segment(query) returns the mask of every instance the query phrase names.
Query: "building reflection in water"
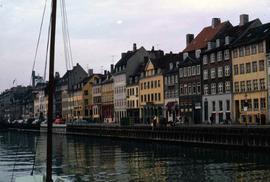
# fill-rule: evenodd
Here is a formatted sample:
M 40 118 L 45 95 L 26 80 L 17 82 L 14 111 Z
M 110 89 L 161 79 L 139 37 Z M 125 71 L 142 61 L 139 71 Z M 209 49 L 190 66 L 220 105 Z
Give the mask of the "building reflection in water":
M 54 135 L 53 140 L 53 172 L 58 175 L 67 176 L 75 181 L 241 181 L 267 181 L 270 177 L 270 157 L 267 152 L 244 151 L 194 147 L 188 146 L 172 145 L 153 143 L 142 143 L 131 141 L 105 139 L 101 138 L 57 135 Z M 36 168 L 35 173 L 41 173 L 45 172 L 46 158 L 46 134 L 41 134 L 8 132 L 0 133 L 2 137 L 0 141 L 0 181 L 11 175 L 14 162 L 14 156 L 19 146 L 20 148 L 16 166 L 16 175 L 29 174 L 32 168 L 33 158 L 33 153 L 35 149 L 35 141 L 38 140 L 36 159 Z

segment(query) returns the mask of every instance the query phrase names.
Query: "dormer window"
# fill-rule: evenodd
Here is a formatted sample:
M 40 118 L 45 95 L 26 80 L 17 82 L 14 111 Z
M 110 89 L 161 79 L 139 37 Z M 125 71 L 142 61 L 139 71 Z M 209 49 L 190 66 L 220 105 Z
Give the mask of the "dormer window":
M 183 55 L 183 59 L 185 60 L 188 56 L 188 52 L 185 52 Z
M 199 49 L 195 51 L 196 58 L 200 58 L 201 50 Z
M 230 43 L 230 38 L 231 37 L 227 36 L 225 38 L 225 45 L 229 45 Z
M 176 63 L 176 68 L 180 68 L 179 67 L 180 62 L 178 60 Z
M 214 44 L 216 43 L 213 42 L 208 42 L 208 50 L 213 49 L 214 48 Z
M 169 65 L 169 69 L 172 70 L 173 68 L 173 63 L 170 63 Z
M 220 47 L 220 39 L 216 39 L 216 47 Z

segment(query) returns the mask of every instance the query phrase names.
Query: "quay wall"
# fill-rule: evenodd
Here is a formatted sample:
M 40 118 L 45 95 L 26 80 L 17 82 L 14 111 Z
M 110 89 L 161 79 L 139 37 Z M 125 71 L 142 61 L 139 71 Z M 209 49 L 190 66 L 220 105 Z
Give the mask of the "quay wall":
M 183 143 L 199 145 L 217 145 L 227 147 L 234 147 L 257 148 L 261 148 L 270 149 L 270 126 L 204 126 L 189 126 L 173 127 L 155 128 L 144 126 L 146 127 L 140 127 L 100 126 L 67 125 L 67 134 L 85 135 L 92 136 L 96 136 L 116 138 L 127 139 L 132 139 L 148 141 L 173 142 L 174 143 Z

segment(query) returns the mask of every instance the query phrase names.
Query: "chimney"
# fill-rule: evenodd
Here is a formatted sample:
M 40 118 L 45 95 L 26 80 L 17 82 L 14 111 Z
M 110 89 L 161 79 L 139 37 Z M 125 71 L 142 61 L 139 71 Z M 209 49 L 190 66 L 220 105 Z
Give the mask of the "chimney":
M 249 22 L 249 15 L 247 14 L 241 14 L 240 17 L 240 21 L 239 25 L 241 26 Z
M 114 64 L 111 64 L 110 67 L 110 72 L 113 73 L 114 68 Z
M 107 75 L 107 70 L 104 70 L 104 75 Z
M 137 50 L 136 43 L 133 43 L 133 51 L 135 52 Z
M 126 53 L 122 53 L 121 56 L 121 58 L 124 58 L 126 55 Z
M 212 18 L 212 28 L 215 28 L 218 24 L 222 23 L 221 22 L 220 18 Z
M 154 51 L 155 50 L 154 47 L 153 45 L 151 51 Z
M 93 74 L 93 69 L 88 69 L 88 76 L 92 76 Z
M 35 71 L 33 69 L 32 74 L 32 87 L 35 87 L 35 80 L 36 76 L 35 75 Z M 45 78 L 44 79 L 45 81 Z
M 194 38 L 194 34 L 186 34 L 186 46 L 188 46 Z

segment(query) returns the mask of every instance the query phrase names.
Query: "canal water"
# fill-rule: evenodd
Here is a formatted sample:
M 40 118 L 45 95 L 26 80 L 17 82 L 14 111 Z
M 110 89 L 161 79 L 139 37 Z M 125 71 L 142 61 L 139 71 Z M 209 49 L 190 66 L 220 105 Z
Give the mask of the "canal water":
M 68 178 L 72 181 L 118 181 L 122 182 L 129 181 L 185 181 L 204 182 L 218 181 L 222 182 L 231 181 L 270 181 L 270 156 L 268 152 L 256 152 L 193 147 L 189 146 L 171 145 L 152 143 L 146 143 L 130 141 L 123 141 L 91 137 L 54 135 L 53 152 L 53 172 L 54 174 Z M 11 181 L 12 177 L 30 175 L 35 157 L 35 167 L 34 174 L 43 174 L 46 170 L 46 135 L 37 133 L 27 133 L 10 131 L 2 132 L 0 134 L 0 182 L 7 182 Z M 36 155 L 33 154 L 36 150 Z

